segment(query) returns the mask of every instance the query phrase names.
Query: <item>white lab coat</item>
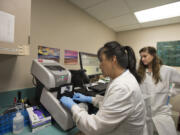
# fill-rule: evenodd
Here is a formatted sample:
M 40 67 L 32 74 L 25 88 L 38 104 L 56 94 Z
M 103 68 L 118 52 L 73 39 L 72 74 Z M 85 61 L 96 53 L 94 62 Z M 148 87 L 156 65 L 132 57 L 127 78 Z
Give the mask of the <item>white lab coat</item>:
M 149 104 L 151 108 L 151 110 L 149 110 L 152 116 L 152 120 L 159 134 L 160 135 L 177 135 L 174 122 L 171 116 L 171 112 L 170 107 L 172 106 L 167 103 L 168 99 L 168 96 L 173 95 L 175 95 L 180 92 L 180 74 L 177 70 L 173 68 L 168 66 L 162 65 L 160 69 L 160 76 L 162 80 L 155 84 L 153 79 L 152 77 L 152 73 L 148 72 L 148 70 L 146 70 L 146 75 L 145 79 L 141 85 L 140 85 L 143 95 L 146 96 L 150 97 L 150 101 Z M 171 83 L 173 83 L 175 84 L 174 89 L 173 88 L 171 92 L 170 90 L 170 87 Z
M 87 135 L 142 135 L 145 121 L 145 107 L 142 94 L 141 93 L 140 88 L 134 76 L 127 70 L 123 73 L 123 74 L 111 81 L 107 89 L 104 97 L 97 95 L 97 96 L 93 98 L 93 105 L 98 106 L 99 106 L 99 110 L 98 110 L 97 114 L 95 114 L 89 115 L 85 110 L 81 108 L 76 105 L 73 106 L 71 110 L 73 115 L 73 118 L 77 126 L 81 131 Z

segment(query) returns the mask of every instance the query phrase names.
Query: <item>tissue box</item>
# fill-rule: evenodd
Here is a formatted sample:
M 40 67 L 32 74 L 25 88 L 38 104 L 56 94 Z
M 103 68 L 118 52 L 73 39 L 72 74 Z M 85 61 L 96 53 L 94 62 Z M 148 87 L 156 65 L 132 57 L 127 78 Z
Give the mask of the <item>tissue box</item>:
M 32 130 L 33 133 L 37 131 L 50 125 L 51 125 L 51 116 L 47 110 L 45 110 L 45 108 L 41 106 L 35 106 L 27 108 L 27 111 L 29 115 L 30 123 Z

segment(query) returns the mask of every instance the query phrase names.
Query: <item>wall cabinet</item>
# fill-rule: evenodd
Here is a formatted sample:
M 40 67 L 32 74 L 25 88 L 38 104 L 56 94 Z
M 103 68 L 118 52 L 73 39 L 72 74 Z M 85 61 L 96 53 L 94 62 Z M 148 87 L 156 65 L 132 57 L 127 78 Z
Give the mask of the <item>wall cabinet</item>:
M 15 55 L 27 55 L 29 54 L 30 36 L 30 29 L 31 5 L 31 0 L 0 0 L 0 11 L 2 11 L 11 14 L 15 16 L 14 37 L 14 41 L 15 42 L 11 43 L 0 41 L 0 54 Z

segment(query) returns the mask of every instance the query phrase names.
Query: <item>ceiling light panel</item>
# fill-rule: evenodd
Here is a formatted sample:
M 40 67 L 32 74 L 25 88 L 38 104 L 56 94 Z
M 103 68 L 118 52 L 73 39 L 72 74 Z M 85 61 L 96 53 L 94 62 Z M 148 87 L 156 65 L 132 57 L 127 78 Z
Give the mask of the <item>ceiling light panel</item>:
M 158 20 L 170 18 L 180 16 L 180 2 L 177 2 L 173 3 L 157 7 L 153 8 L 140 11 L 134 13 L 140 23 L 148 22 Z
M 146 27 L 150 27 L 159 26 L 171 24 L 179 23 L 180 21 L 180 17 L 176 17 L 169 19 L 165 19 L 161 20 L 153 21 L 145 23 L 141 23 L 141 26 L 145 28 Z

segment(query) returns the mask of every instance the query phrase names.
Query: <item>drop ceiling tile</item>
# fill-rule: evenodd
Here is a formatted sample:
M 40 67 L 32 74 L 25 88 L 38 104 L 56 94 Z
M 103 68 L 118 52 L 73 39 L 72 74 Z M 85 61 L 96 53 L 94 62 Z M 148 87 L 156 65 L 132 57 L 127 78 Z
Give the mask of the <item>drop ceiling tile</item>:
M 133 24 L 138 23 L 138 22 L 135 16 L 131 14 L 126 14 L 121 16 L 108 20 L 102 21 L 103 23 L 110 27 L 118 27 L 126 25 L 130 25 Z
M 123 14 L 125 14 L 129 12 L 129 10 L 123 0 L 105 0 L 105 1 L 101 3 L 96 5 L 96 6 L 86 9 L 86 10 L 89 14 L 93 16 L 99 20 L 103 20 L 119 16 Z
M 128 7 L 133 11 L 137 11 L 151 8 L 156 7 L 161 5 L 165 5 L 166 4 L 176 2 L 180 0 L 125 0 L 127 4 Z
M 82 9 L 85 9 L 95 5 L 105 0 L 70 0 L 71 3 L 73 3 Z
M 180 21 L 180 17 L 176 17 L 169 19 L 165 19 L 157 21 L 155 21 L 144 23 L 141 24 L 142 27 L 149 27 L 158 26 L 171 24 L 175 23 L 179 23 Z
M 180 1 L 180 0 L 68 0 L 73 3 L 89 14 L 91 15 L 115 31 L 123 31 L 147 27 L 151 27 L 175 23 L 179 23 L 180 19 L 179 18 L 175 18 L 157 21 L 150 22 L 141 24 L 137 23 L 137 20 L 132 12 L 150 8 L 151 8 L 162 5 L 175 2 Z
M 128 25 L 119 27 L 112 28 L 113 30 L 117 32 L 130 30 L 142 28 L 140 24 L 137 23 L 137 24 Z

